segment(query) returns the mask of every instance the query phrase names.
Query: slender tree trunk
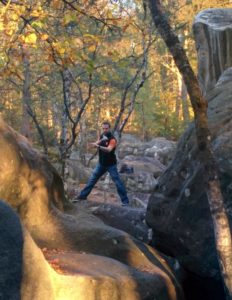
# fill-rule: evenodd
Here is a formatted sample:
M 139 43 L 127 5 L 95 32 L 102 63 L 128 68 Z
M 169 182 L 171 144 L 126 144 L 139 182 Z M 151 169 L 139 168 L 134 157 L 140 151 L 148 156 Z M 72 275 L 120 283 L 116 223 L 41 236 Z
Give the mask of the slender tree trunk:
M 80 130 L 78 136 L 78 143 L 79 153 L 79 157 L 83 165 L 86 165 L 86 158 L 85 153 L 86 155 L 87 146 L 86 139 L 87 141 L 86 130 L 86 122 L 85 118 L 82 118 L 79 123 L 79 126 Z
M 182 77 L 181 84 L 181 95 L 182 107 L 182 111 L 183 119 L 186 124 L 190 121 L 190 114 L 188 104 L 188 95 L 186 86 Z
M 180 119 L 181 105 L 181 99 L 182 83 L 181 85 L 182 81 L 182 76 L 178 73 L 180 72 L 177 72 L 177 76 L 178 88 L 178 96 L 176 100 L 175 110 L 176 118 L 179 122 Z
M 57 145 L 58 143 L 59 135 L 60 125 L 59 114 L 59 110 L 58 106 L 56 102 L 52 102 L 52 117 L 53 127 L 55 131 L 56 139 Z
M 42 129 L 37 119 L 36 115 L 31 106 L 31 78 L 30 67 L 29 54 L 26 48 L 25 47 L 21 47 L 22 52 L 23 68 L 23 82 L 22 99 L 23 113 L 22 120 L 21 133 L 25 136 L 30 140 L 32 140 L 31 124 L 30 119 L 31 118 L 34 123 L 39 135 L 44 150 L 44 154 L 48 155 L 48 151 L 46 141 L 43 130 Z
M 61 122 L 61 128 L 60 143 L 59 148 L 61 157 L 62 167 L 62 175 L 64 178 L 65 172 L 65 167 L 67 155 L 67 146 L 69 142 L 68 130 L 69 114 L 70 95 L 71 79 L 69 71 L 65 69 L 61 71 L 62 82 L 63 84 L 63 100 L 64 98 L 63 104 L 63 108 Z
M 182 76 L 178 71 L 178 96 L 179 96 L 177 101 L 176 108 L 176 114 L 178 119 L 182 116 L 185 123 L 188 123 L 190 120 L 190 115 L 188 105 L 188 100 L 187 96 L 188 96 L 187 90 Z M 182 113 L 181 110 L 181 106 L 182 108 Z
M 44 154 L 47 155 L 48 151 L 46 141 L 43 130 L 42 129 L 37 119 L 36 115 L 31 106 L 31 81 L 30 68 L 30 64 L 28 56 L 26 49 L 23 49 L 22 55 L 23 55 L 24 76 L 23 87 L 23 119 L 21 133 L 25 136 L 30 140 L 32 140 L 32 135 L 31 131 L 30 118 L 31 118 L 35 125 L 41 140 L 42 145 L 44 150 Z
M 149 0 L 150 8 L 153 20 L 159 32 L 166 44 L 173 57 L 176 64 L 179 70 L 182 75 L 188 91 L 194 112 L 196 133 L 199 151 L 199 158 L 204 168 L 204 176 L 206 184 L 206 191 L 210 208 L 214 226 L 215 241 L 221 273 L 224 281 L 227 299 L 232 299 L 232 248 L 231 235 L 228 218 L 224 207 L 223 198 L 221 191 L 217 166 L 215 158 L 213 154 L 211 143 L 211 137 L 208 125 L 207 112 L 207 103 L 201 92 L 198 81 L 190 65 L 186 54 L 177 37 L 171 28 L 167 20 L 162 11 L 162 8 L 159 0 Z
M 32 139 L 31 127 L 30 122 L 30 118 L 27 109 L 30 104 L 31 100 L 30 85 L 30 65 L 28 57 L 28 55 L 24 49 L 22 54 L 23 56 L 23 70 L 24 78 L 23 85 L 22 104 L 22 120 L 21 133 L 30 140 Z
M 142 100 L 141 104 L 141 108 L 142 120 L 142 141 L 145 142 L 146 138 L 146 121 L 144 109 L 144 104 Z

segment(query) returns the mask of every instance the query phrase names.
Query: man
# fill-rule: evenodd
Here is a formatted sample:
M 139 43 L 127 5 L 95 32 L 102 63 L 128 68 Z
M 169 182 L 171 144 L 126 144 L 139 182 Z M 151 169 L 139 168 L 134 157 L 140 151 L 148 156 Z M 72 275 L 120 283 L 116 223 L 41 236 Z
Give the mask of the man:
M 106 121 L 102 123 L 102 128 L 103 132 L 100 137 L 100 138 L 96 143 L 92 143 L 92 146 L 98 148 L 99 158 L 99 162 L 93 172 L 86 185 L 77 198 L 79 200 L 86 200 L 91 191 L 100 177 L 108 171 L 112 179 L 115 184 L 123 206 L 129 206 L 129 201 L 125 187 L 119 176 L 117 168 L 117 161 L 115 153 L 116 145 L 117 147 L 117 142 L 110 130 L 110 122 Z

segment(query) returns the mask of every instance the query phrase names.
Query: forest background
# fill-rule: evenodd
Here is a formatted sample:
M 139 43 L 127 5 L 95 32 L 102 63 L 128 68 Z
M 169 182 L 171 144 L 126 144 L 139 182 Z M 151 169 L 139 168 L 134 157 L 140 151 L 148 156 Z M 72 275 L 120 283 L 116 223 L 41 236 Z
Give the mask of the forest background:
M 65 159 L 73 146 L 77 146 L 81 153 L 86 151 L 89 142 L 94 140 L 103 120 L 107 119 L 113 123 L 113 131 L 133 133 L 145 140 L 158 136 L 163 136 L 176 141 L 192 118 L 192 111 L 185 86 L 172 58 L 163 41 L 159 36 L 151 20 L 148 10 L 143 2 L 134 0 L 122 1 L 113 0 L 85 1 L 56 0 L 44 1 L 26 0 L 22 1 L 16 0 L 9 1 L 3 0 L 0 5 L 0 79 L 1 98 L 0 103 L 0 112 L 4 119 L 15 129 L 19 131 L 47 154 L 56 146 L 61 159 Z M 196 51 L 191 29 L 194 16 L 201 10 L 214 7 L 231 7 L 231 1 L 215 0 L 166 0 L 162 1 L 171 23 L 181 42 L 195 71 L 197 67 Z

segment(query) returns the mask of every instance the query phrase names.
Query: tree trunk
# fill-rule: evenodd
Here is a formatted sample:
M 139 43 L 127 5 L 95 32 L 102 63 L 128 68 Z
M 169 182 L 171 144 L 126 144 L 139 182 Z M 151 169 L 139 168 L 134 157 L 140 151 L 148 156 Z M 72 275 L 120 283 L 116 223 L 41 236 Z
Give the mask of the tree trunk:
M 178 71 L 177 80 L 178 78 L 178 98 L 176 102 L 176 114 L 177 120 L 180 120 L 183 116 L 184 123 L 187 124 L 190 120 L 190 115 L 188 105 L 188 100 L 187 96 L 188 96 L 187 90 L 182 76 Z
M 23 91 L 23 113 L 22 124 L 21 133 L 25 136 L 30 140 L 32 140 L 32 135 L 31 131 L 30 118 L 31 117 L 35 125 L 41 140 L 42 145 L 44 150 L 44 154 L 47 155 L 48 151 L 46 141 L 43 130 L 42 129 L 37 119 L 36 115 L 31 106 L 31 89 L 30 91 L 31 86 L 30 65 L 27 52 L 24 48 L 22 53 L 23 59 L 24 72 Z
M 181 84 L 181 95 L 182 105 L 182 109 L 183 119 L 186 124 L 190 121 L 190 114 L 188 104 L 188 97 L 187 97 L 188 95 L 185 83 L 184 82 L 183 78 L 182 77 Z
M 55 132 L 56 140 L 56 144 L 58 145 L 60 127 L 59 112 L 59 108 L 56 102 L 54 100 L 52 103 L 52 116 L 53 128 Z
M 64 178 L 65 170 L 65 164 L 67 153 L 67 146 L 69 142 L 68 129 L 68 124 L 69 118 L 68 114 L 69 114 L 70 94 L 71 80 L 69 71 L 65 69 L 61 71 L 61 72 L 63 87 L 63 97 L 64 101 L 62 114 L 61 125 L 60 145 L 59 148 L 61 157 L 62 167 L 62 175 Z
M 177 74 L 178 90 L 178 96 L 176 100 L 175 111 L 176 118 L 179 122 L 181 115 L 181 100 L 182 84 L 182 78 L 181 74 L 177 71 L 177 72 L 176 76 Z
M 204 168 L 204 177 L 206 185 L 206 191 L 210 208 L 214 226 L 215 240 L 219 263 L 226 290 L 227 299 L 232 299 L 232 250 L 231 235 L 228 218 L 224 206 L 220 185 L 218 171 L 211 145 L 211 135 L 208 127 L 207 112 L 207 103 L 201 92 L 198 81 L 190 65 L 186 54 L 177 37 L 171 28 L 162 11 L 162 8 L 159 0 L 149 0 L 150 8 L 153 20 L 159 32 L 166 44 L 173 57 L 176 64 L 179 70 L 182 75 L 189 94 L 191 103 L 194 111 L 195 124 L 197 140 L 199 151 L 199 158 Z
M 29 60 L 27 54 L 23 48 L 23 54 L 22 52 L 23 58 L 23 72 L 24 76 L 23 85 L 22 106 L 22 118 L 21 133 L 30 140 L 32 139 L 31 127 L 30 122 L 30 118 L 27 109 L 30 104 L 31 100 L 30 83 L 30 65 Z

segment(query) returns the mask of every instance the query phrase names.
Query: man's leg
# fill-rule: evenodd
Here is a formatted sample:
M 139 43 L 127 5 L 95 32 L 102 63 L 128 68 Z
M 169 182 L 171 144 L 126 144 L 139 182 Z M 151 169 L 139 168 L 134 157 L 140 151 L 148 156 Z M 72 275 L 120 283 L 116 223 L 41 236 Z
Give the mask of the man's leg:
M 99 163 L 95 168 L 92 174 L 83 190 L 80 193 L 78 197 L 79 199 L 83 199 L 83 200 L 87 198 L 87 197 L 90 193 L 92 189 L 100 177 L 106 172 L 106 168 L 102 167 Z
M 129 204 L 129 201 L 125 187 L 121 179 L 120 178 L 117 168 L 117 165 L 113 165 L 113 166 L 108 167 L 108 172 L 109 172 L 112 179 L 115 184 L 122 203 L 126 205 L 127 204 Z

